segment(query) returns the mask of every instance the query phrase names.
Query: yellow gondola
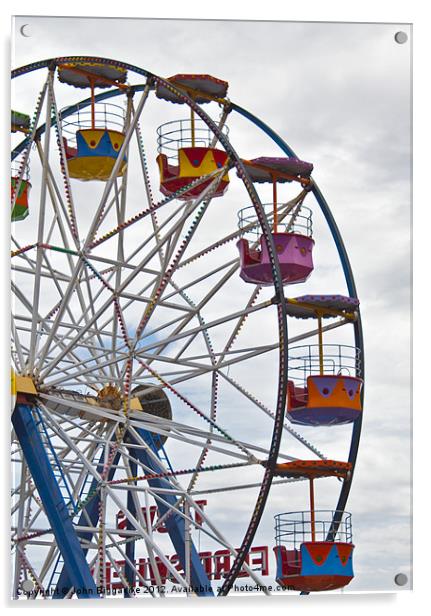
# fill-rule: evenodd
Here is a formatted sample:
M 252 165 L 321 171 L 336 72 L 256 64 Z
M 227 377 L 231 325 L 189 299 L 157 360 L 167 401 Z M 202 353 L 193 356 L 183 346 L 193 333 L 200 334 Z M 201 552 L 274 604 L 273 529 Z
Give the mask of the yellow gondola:
M 66 161 L 70 177 L 84 181 L 95 180 L 106 181 L 110 177 L 124 141 L 125 135 L 124 130 L 117 130 L 108 125 L 116 114 L 110 111 L 111 105 L 103 105 L 104 113 L 98 117 L 94 94 L 95 88 L 104 88 L 113 86 L 126 88 L 125 83 L 127 75 L 126 70 L 113 65 L 92 63 L 69 63 L 58 66 L 58 77 L 60 81 L 78 88 L 91 88 L 91 97 L 90 118 L 86 112 L 79 111 L 75 123 L 79 127 L 70 141 L 64 138 Z M 127 160 L 124 155 L 116 175 L 121 176 L 126 168 Z M 72 126 L 72 122 L 67 122 L 64 127 Z

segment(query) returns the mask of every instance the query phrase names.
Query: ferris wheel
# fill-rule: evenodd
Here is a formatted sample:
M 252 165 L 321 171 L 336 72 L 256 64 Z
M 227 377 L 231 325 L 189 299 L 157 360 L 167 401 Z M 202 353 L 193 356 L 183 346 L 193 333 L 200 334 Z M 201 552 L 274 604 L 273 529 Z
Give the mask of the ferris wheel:
M 363 394 L 363 343 L 358 300 L 345 246 L 328 206 L 312 177 L 313 164 L 298 159 L 288 145 L 263 122 L 227 98 L 228 82 L 210 75 L 179 74 L 166 79 L 124 62 L 85 56 L 42 60 L 13 71 L 20 97 L 33 108 L 12 112 L 13 139 L 11 186 L 13 316 L 12 321 L 12 537 L 14 598 L 30 587 L 40 596 L 58 598 L 101 598 L 120 588 L 126 597 L 168 595 L 174 586 L 198 596 L 227 595 L 237 578 L 248 577 L 267 594 L 268 564 L 256 567 L 252 557 L 253 542 L 276 485 L 288 509 L 290 489 L 308 484 L 309 509 L 275 515 L 274 578 L 281 586 L 304 593 L 345 587 L 353 577 L 351 516 L 345 511 L 359 444 Z M 315 273 L 313 218 L 318 212 L 335 246 L 347 293 L 292 293 L 293 285 L 311 284 Z M 237 152 L 233 145 L 243 123 L 270 141 L 273 156 Z M 336 495 L 332 509 L 315 509 L 314 480 L 333 482 Z M 342 462 L 319 446 L 319 434 L 346 440 L 347 457 Z M 81 101 L 81 88 L 90 95 Z

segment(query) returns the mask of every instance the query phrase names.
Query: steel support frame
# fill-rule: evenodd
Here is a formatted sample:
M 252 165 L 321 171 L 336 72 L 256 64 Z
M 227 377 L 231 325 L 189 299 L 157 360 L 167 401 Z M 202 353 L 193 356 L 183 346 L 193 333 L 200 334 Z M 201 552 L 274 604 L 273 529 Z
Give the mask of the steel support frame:
M 99 513 L 100 495 L 98 492 L 87 504 L 82 511 L 77 526 L 96 526 L 99 519 Z M 71 578 L 69 569 L 65 563 L 61 572 L 56 586 L 56 590 L 53 599 L 62 599 L 66 597 L 74 585 Z M 113 479 L 120 456 L 120 452 L 117 452 L 107 476 L 107 482 Z M 103 471 L 105 454 L 104 449 L 102 449 L 97 469 L 98 474 Z M 85 541 L 90 541 L 93 535 L 92 531 L 78 533 L 80 538 Z M 93 492 L 97 487 L 97 481 L 94 477 L 89 487 L 89 493 Z M 83 552 L 86 557 L 88 552 L 88 548 L 83 548 Z
M 184 518 L 175 513 L 169 513 L 171 508 L 175 507 L 177 498 L 172 494 L 166 493 L 163 499 L 169 503 L 169 507 L 158 500 L 157 505 L 160 518 L 166 514 L 165 525 L 184 572 L 187 570 L 186 559 L 186 553 L 185 522 Z M 190 580 L 193 593 L 199 596 L 214 596 L 211 585 L 193 542 L 189 546 L 190 556 Z M 162 465 L 158 466 L 154 458 L 145 450 L 141 448 L 129 449 L 132 456 L 140 461 L 144 468 L 151 468 L 155 474 L 164 472 Z M 166 478 L 156 478 L 147 480 L 151 488 L 170 488 L 172 487 Z M 149 441 L 148 433 L 142 429 L 137 429 L 138 433 L 145 442 Z M 132 434 L 129 433 L 129 442 L 138 444 Z

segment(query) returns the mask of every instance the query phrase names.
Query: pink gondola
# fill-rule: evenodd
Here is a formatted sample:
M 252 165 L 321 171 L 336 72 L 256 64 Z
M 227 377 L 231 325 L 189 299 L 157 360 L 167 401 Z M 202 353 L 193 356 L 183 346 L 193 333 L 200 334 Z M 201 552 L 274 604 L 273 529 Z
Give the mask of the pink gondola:
M 313 271 L 312 253 L 314 245 L 314 241 L 311 236 L 311 212 L 308 219 L 299 214 L 300 205 L 295 209 L 287 224 L 279 221 L 279 207 L 277 203 L 277 183 L 281 183 L 297 181 L 305 186 L 310 183 L 310 175 L 314 165 L 295 158 L 279 158 L 261 157 L 248 161 L 242 161 L 248 174 L 253 182 L 262 183 L 269 182 L 273 184 L 273 202 L 271 206 L 273 219 L 273 231 L 272 235 L 279 262 L 283 284 L 291 284 L 305 282 Z M 246 282 L 254 284 L 269 285 L 273 284 L 274 274 L 267 245 L 262 235 L 254 243 L 243 237 L 236 243 L 240 256 L 240 277 Z M 248 229 L 250 217 L 244 216 L 244 209 L 240 213 L 240 228 Z M 298 224 L 298 220 L 306 220 L 306 224 Z

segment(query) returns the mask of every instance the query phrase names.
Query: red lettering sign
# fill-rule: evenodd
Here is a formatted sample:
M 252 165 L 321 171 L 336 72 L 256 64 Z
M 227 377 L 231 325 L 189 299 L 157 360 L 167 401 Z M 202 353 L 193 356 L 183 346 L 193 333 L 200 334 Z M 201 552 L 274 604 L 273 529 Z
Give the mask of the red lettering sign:
M 129 523 L 123 510 L 119 510 L 116 515 L 116 527 L 120 530 L 126 530 Z M 158 511 L 158 506 L 154 505 L 149 507 L 149 516 L 151 525 L 153 528 L 155 519 Z M 203 520 L 202 516 L 198 511 L 191 509 L 191 515 L 194 511 L 194 519 L 196 526 L 203 526 Z M 143 528 L 148 532 L 147 517 L 147 510 L 144 506 L 141 510 L 145 524 L 142 524 Z M 168 529 L 164 523 L 159 524 L 155 530 L 160 533 L 167 533 Z M 203 510 L 207 504 L 207 500 L 197 500 L 196 503 L 199 508 Z M 127 533 L 119 533 L 119 537 L 127 537 Z M 131 523 L 129 525 L 132 529 Z

